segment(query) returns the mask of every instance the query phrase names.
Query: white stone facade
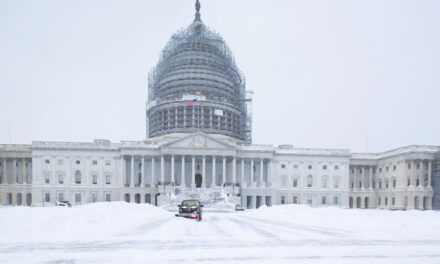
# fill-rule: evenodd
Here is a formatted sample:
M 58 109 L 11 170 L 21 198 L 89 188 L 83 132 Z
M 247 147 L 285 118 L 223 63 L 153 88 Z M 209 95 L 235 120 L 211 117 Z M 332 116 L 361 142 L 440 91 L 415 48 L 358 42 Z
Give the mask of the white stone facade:
M 440 148 L 435 146 L 411 146 L 377 154 L 365 154 L 351 153 L 347 150 L 301 149 L 287 145 L 276 147 L 268 145 L 246 145 L 224 135 L 211 135 L 198 132 L 189 134 L 172 134 L 148 139 L 143 141 L 114 143 L 104 140 L 87 143 L 57 142 L 33 142 L 30 146 L 16 145 L 0 145 L 0 204 L 8 205 L 52 206 L 57 201 L 70 201 L 73 205 L 107 201 L 122 201 L 162 205 L 170 201 L 166 196 L 177 188 L 223 188 L 230 202 L 253 208 L 266 204 L 308 204 L 312 206 L 336 206 L 348 208 L 432 209 L 432 163 Z

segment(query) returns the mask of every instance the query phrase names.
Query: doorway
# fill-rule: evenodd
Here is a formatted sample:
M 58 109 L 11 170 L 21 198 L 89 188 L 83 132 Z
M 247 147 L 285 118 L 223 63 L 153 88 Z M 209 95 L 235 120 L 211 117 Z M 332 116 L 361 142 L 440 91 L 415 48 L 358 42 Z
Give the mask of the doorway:
M 201 188 L 203 179 L 202 180 L 202 175 L 200 174 L 196 174 L 195 177 L 195 182 L 196 188 Z

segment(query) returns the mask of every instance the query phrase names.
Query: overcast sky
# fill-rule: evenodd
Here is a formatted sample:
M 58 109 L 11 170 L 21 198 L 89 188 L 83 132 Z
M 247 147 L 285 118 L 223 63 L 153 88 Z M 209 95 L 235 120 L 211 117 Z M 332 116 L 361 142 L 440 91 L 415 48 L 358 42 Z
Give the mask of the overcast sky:
M 253 144 L 292 144 L 297 147 L 322 148 L 345 148 L 355 152 L 380 152 L 407 145 L 418 144 L 440 145 L 440 1 L 339 1 L 245 0 L 241 1 L 201 0 L 201 13 L 204 24 L 222 35 L 235 55 L 237 64 L 247 78 L 247 88 L 255 92 L 253 104 Z M 0 143 L 30 143 L 38 140 L 61 141 L 91 141 L 97 138 L 103 138 L 118 142 L 122 140 L 141 140 L 145 138 L 145 109 L 147 97 L 147 74 L 157 62 L 161 50 L 174 32 L 189 25 L 194 18 L 194 0 L 139 1 L 116 1 L 112 0 L 90 1 L 10 1 L 0 0 Z

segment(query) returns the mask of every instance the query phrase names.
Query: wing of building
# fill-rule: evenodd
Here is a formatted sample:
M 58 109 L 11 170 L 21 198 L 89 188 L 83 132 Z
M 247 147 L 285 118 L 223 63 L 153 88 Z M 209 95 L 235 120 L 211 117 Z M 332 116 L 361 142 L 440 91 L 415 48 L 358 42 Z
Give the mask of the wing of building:
M 231 207 L 238 205 L 249 208 L 257 208 L 262 205 L 285 204 L 306 204 L 314 206 L 337 206 L 347 208 L 440 209 L 440 146 L 408 146 L 381 153 L 353 153 L 345 149 L 302 149 L 287 145 L 276 146 L 252 144 L 251 129 L 250 93 L 246 89 L 244 76 L 235 64 L 232 53 L 221 36 L 208 28 L 201 20 L 200 5 L 197 0 L 195 19 L 188 27 L 174 34 L 162 52 L 159 62 L 149 75 L 148 96 L 146 113 L 147 139 L 142 141 L 124 141 L 116 144 L 104 139 L 91 142 L 34 142 L 30 145 L 0 145 L 0 205 L 52 206 L 57 202 L 68 201 L 75 205 L 96 202 L 121 201 L 162 205 L 173 205 L 188 197 L 201 199 L 205 205 Z

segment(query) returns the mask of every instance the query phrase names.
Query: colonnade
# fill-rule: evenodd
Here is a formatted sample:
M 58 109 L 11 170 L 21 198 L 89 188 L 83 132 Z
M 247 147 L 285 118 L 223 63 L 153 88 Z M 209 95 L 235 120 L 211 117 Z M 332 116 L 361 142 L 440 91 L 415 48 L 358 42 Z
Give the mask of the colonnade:
M 369 165 L 370 166 L 364 165 L 355 165 L 351 167 L 353 170 L 353 185 L 352 189 L 365 189 L 366 183 L 366 175 L 365 170 L 368 169 L 369 171 L 369 176 L 368 178 L 369 182 L 369 186 L 368 184 L 369 189 L 373 189 L 373 171 L 376 167 Z M 360 177 L 360 184 L 358 188 L 358 176 L 361 176 Z M 357 173 L 359 166 L 361 171 L 360 175 Z
M 27 176 L 27 162 L 30 158 L 3 158 L 1 161 L 2 166 L 1 167 L 2 172 L 0 176 L 0 185 L 4 185 L 29 184 L 29 180 L 31 177 L 31 175 Z M 8 173 L 10 173 L 7 168 L 7 161 L 11 161 L 12 165 L 12 178 L 10 184 L 8 181 Z M 21 172 L 22 178 L 21 182 L 20 180 L 19 182 L 18 171 L 18 165 L 20 161 L 22 165 L 21 167 L 22 173 Z
M 420 159 L 421 160 L 412 160 L 408 161 L 408 165 L 409 163 L 410 165 L 409 186 L 413 187 L 414 186 L 420 187 L 424 187 L 424 171 L 425 171 L 424 167 L 425 161 Z M 428 160 L 427 165 L 426 163 L 427 169 L 427 186 L 425 187 L 431 187 L 432 173 L 432 160 Z M 418 175 L 416 175 L 415 170 L 415 165 L 418 164 Z
M 238 158 L 234 156 L 200 155 L 167 154 L 158 156 L 154 155 L 124 155 L 121 159 L 121 165 L 123 173 L 123 179 L 129 180 L 124 187 L 142 187 L 146 185 L 153 187 L 156 185 L 176 185 L 180 179 L 179 187 L 186 187 L 186 179 L 190 179 L 190 187 L 207 187 L 208 165 L 211 167 L 210 178 L 210 187 L 221 187 L 229 184 L 234 185 L 239 184 L 240 186 L 259 187 L 271 186 L 271 160 L 262 158 Z M 201 180 L 201 186 L 197 186 L 196 181 L 196 174 L 200 174 Z M 139 175 L 136 174 L 135 163 L 140 160 Z M 180 175 L 176 174 L 177 169 L 176 164 L 180 159 Z M 191 167 L 191 175 L 186 175 L 189 170 L 187 168 L 188 162 Z M 150 168 L 150 172 L 146 168 L 146 162 L 149 162 Z M 218 169 L 219 162 L 222 170 L 219 174 Z M 146 174 L 149 174 L 149 178 L 150 182 L 146 182 L 147 180 Z M 250 163 L 250 170 L 244 168 Z M 138 181 L 134 180 L 139 176 Z M 232 166 L 228 170 L 228 165 Z M 167 182 L 166 178 L 170 179 Z

